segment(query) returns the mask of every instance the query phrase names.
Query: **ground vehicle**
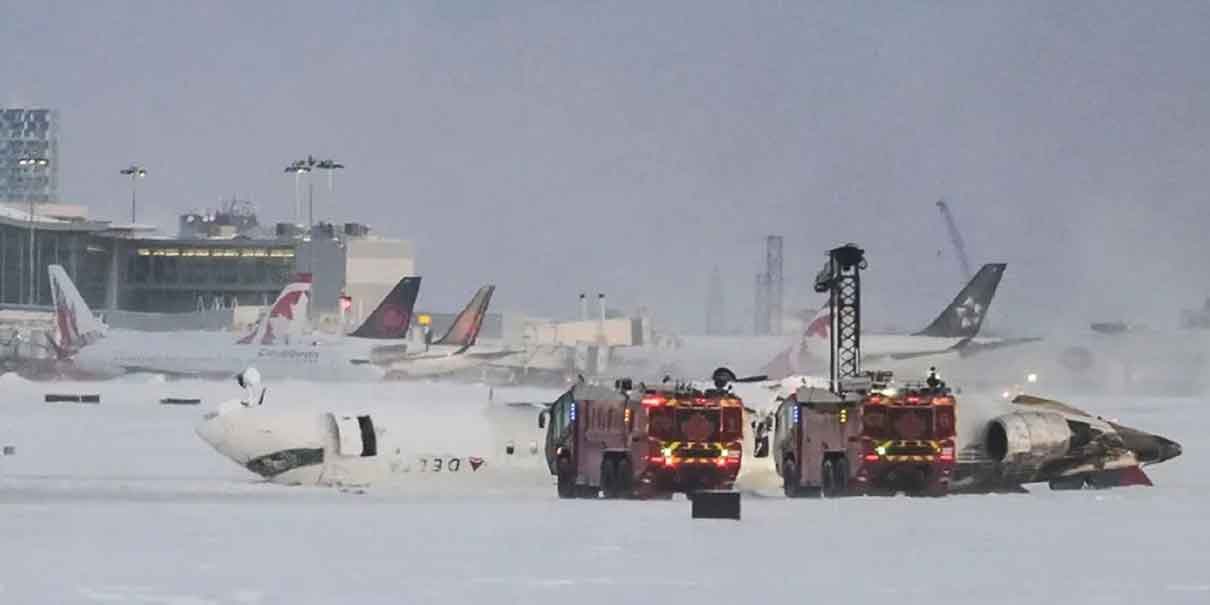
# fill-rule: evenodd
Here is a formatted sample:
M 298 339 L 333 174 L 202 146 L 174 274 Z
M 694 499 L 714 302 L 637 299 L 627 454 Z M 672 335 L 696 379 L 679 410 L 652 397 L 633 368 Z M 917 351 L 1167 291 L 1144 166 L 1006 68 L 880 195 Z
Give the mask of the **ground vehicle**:
M 787 496 L 889 495 L 900 491 L 922 495 L 946 495 L 955 466 L 955 399 L 945 386 L 910 385 L 902 389 L 876 388 L 842 397 L 823 389 L 805 387 L 782 402 L 776 413 L 772 453 Z
M 571 388 L 539 415 L 539 426 L 547 428 L 546 457 L 551 473 L 557 477 L 559 497 L 596 497 L 599 490 L 606 498 L 657 495 L 706 489 L 731 489 L 740 469 L 744 414 L 742 400 L 724 388 L 701 390 L 685 385 L 631 388 L 629 380 L 621 380 L 611 388 L 580 383 Z

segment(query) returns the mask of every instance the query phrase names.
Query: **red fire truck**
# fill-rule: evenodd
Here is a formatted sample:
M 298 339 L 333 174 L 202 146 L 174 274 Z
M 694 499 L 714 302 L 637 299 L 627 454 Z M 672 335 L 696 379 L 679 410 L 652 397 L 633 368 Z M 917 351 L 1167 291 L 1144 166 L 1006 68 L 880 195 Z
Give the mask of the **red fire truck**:
M 556 476 L 559 497 L 596 497 L 600 493 L 607 498 L 649 496 L 706 489 L 730 489 L 739 473 L 742 450 L 744 411 L 742 400 L 726 389 L 699 389 L 686 385 L 631 388 L 630 380 L 621 380 L 612 388 L 579 383 L 570 389 L 539 415 L 539 427 L 547 428 L 546 455 L 551 473 Z
M 916 495 L 940 496 L 947 494 L 955 463 L 956 403 L 953 394 L 943 386 L 907 385 L 903 388 L 874 388 L 842 398 L 824 389 L 802 388 L 782 402 L 776 413 L 772 451 L 776 469 L 782 477 L 785 494 L 789 497 L 833 497 L 847 495 L 888 495 L 900 492 Z

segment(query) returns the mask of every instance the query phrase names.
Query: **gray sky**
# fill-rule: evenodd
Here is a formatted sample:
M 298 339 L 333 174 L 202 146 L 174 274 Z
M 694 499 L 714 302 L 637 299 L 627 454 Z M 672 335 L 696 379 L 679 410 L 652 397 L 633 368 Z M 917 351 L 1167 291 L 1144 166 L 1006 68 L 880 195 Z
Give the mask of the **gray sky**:
M 710 267 L 725 271 L 729 321 L 750 328 L 753 275 L 760 269 L 764 234 L 785 235 L 789 307 L 820 303 L 807 289 L 827 247 L 855 240 L 870 250 L 866 321 L 908 329 L 922 326 L 957 291 L 959 275 L 933 202 L 944 194 L 951 202 L 974 260 L 1010 263 L 994 314 L 996 325 L 1036 332 L 1057 322 L 1121 317 L 1165 325 L 1210 292 L 1210 203 L 1206 176 L 1210 171 L 1210 4 L 1203 2 L 972 3 L 500 2 L 282 2 L 42 2 L 12 4 L 0 25 L 0 104 L 53 106 L 62 111 L 62 190 L 67 201 L 87 204 L 100 218 L 120 218 L 128 212 L 128 184 L 116 171 L 134 159 L 151 172 L 139 191 L 149 218 L 173 229 L 175 214 L 236 194 L 255 200 L 265 222 L 291 218 L 294 184 L 281 168 L 309 152 L 347 163 L 337 182 L 338 206 L 318 187 L 316 217 L 365 221 L 382 234 L 414 239 L 429 305 L 458 306 L 481 281 L 497 282 L 499 307 L 539 314 L 573 314 L 578 291 L 605 291 L 619 308 L 649 304 L 663 323 L 700 331 Z

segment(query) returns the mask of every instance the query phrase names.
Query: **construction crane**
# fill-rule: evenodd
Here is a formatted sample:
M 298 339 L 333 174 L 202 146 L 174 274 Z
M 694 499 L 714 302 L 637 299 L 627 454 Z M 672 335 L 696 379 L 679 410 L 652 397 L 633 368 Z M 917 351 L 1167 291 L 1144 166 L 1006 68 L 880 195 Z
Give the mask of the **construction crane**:
M 971 266 L 966 251 L 964 242 L 951 212 L 945 200 L 941 198 L 936 204 L 946 225 L 947 230 L 952 244 L 955 250 L 963 275 L 963 279 L 968 282 L 972 279 L 972 273 Z

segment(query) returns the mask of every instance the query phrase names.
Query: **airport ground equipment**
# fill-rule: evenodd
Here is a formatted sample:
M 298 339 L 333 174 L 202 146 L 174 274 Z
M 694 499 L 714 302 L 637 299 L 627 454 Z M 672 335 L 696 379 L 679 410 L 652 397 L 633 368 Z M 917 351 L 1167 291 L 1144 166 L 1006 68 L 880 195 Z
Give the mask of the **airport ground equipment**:
M 815 278 L 815 291 L 829 294 L 829 308 L 832 318 L 829 389 L 803 387 L 783 400 L 774 415 L 773 446 L 755 455 L 772 454 L 787 497 L 895 493 L 900 491 L 941 496 L 947 494 L 955 460 L 955 402 L 952 392 L 933 374 L 926 384 L 894 385 L 891 372 L 863 372 L 861 365 L 860 272 L 868 266 L 863 250 L 852 243 L 828 251 L 828 260 Z
M 610 387 L 581 383 L 575 385 L 539 414 L 539 427 L 547 429 L 545 451 L 549 470 L 557 479 L 558 495 L 563 498 L 604 496 L 610 498 L 659 496 L 677 492 L 691 493 L 700 490 L 731 490 L 741 467 L 744 413 L 743 401 L 724 386 L 702 389 L 686 384 L 636 385 L 624 378 Z
M 691 517 L 695 519 L 724 519 L 741 520 L 741 498 L 739 492 L 709 490 L 696 492 L 689 495 L 691 502 Z
M 828 251 L 828 260 L 815 278 L 814 290 L 818 293 L 828 293 L 829 308 L 832 324 L 830 332 L 830 378 L 832 391 L 842 395 L 847 389 L 846 380 L 858 378 L 861 374 L 860 341 L 861 334 L 860 299 L 860 272 L 868 266 L 862 249 L 851 243 Z
M 889 495 L 900 492 L 916 495 L 942 496 L 948 493 L 955 466 L 956 410 L 954 395 L 943 385 L 903 385 L 898 388 L 889 382 L 890 372 L 870 374 L 871 387 L 867 391 L 840 396 L 824 389 L 804 387 L 784 400 L 776 412 L 772 450 L 776 470 L 783 479 L 783 488 L 787 497 L 834 497 L 848 495 Z

